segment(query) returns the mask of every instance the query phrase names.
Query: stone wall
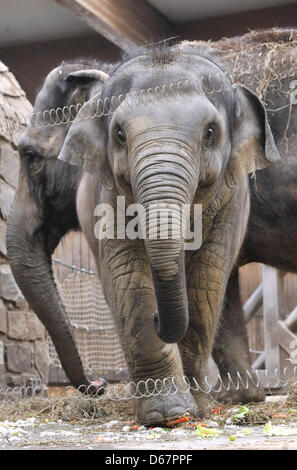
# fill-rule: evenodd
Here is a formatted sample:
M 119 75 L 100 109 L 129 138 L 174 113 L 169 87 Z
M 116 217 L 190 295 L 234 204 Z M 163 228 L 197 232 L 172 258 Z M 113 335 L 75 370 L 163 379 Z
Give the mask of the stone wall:
M 6 223 L 18 178 L 19 160 L 17 149 L 17 142 L 20 135 L 17 124 L 27 119 L 32 109 L 17 81 L 4 64 L 0 62 L 0 386 L 20 386 L 29 384 L 31 379 L 41 379 L 41 383 L 46 384 L 48 379 L 49 360 L 45 329 L 36 316 L 30 309 L 21 292 L 15 282 L 7 260 L 6 243 Z

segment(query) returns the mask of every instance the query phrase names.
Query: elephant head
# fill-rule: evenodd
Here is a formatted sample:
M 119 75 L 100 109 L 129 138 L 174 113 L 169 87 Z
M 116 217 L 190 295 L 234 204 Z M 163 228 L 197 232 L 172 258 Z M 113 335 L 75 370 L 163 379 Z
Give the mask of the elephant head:
M 102 99 L 112 107 L 112 112 L 92 119 L 78 119 L 73 123 L 62 148 L 59 158 L 84 168 L 97 176 L 108 191 L 115 187 L 118 194 L 126 197 L 126 201 L 140 203 L 144 209 L 145 219 L 150 219 L 150 227 L 160 236 L 157 205 L 163 204 L 180 209 L 181 205 L 201 203 L 206 210 L 211 204 L 218 211 L 222 203 L 222 189 L 227 195 L 238 184 L 246 174 L 265 167 L 279 157 L 263 106 L 257 97 L 246 88 L 232 86 L 223 71 L 202 48 L 181 48 L 177 45 L 156 50 L 142 49 L 128 57 L 115 69 L 103 87 Z M 177 342 L 184 336 L 188 325 L 188 308 L 185 273 L 184 239 L 182 234 L 178 237 L 148 237 L 144 241 L 151 269 L 158 309 L 155 319 L 156 332 L 164 342 Z M 175 232 L 174 224 L 180 211 L 176 209 L 169 222 L 168 233 Z M 197 83 L 204 83 L 204 90 L 214 87 L 221 92 L 197 92 Z M 87 109 L 94 104 L 90 101 L 80 111 L 78 118 L 87 115 Z M 112 98 L 119 95 L 121 99 Z
M 85 376 L 80 358 L 75 345 L 70 326 L 54 282 L 51 263 L 51 256 L 61 237 L 69 230 L 78 228 L 78 222 L 75 203 L 77 186 L 81 173 L 77 168 L 72 168 L 57 159 L 59 152 L 69 129 L 70 123 L 57 126 L 45 127 L 29 126 L 20 139 L 18 148 L 20 157 L 20 168 L 18 184 L 7 224 L 7 247 L 8 257 L 14 277 L 29 304 L 49 332 L 65 371 L 72 383 L 77 386 L 90 384 Z M 103 82 L 108 76 L 98 68 L 103 64 L 85 63 L 79 63 L 63 64 L 52 71 L 47 77 L 36 99 L 34 110 L 35 115 L 49 116 L 49 110 L 82 103 L 90 98 L 93 92 L 100 92 Z

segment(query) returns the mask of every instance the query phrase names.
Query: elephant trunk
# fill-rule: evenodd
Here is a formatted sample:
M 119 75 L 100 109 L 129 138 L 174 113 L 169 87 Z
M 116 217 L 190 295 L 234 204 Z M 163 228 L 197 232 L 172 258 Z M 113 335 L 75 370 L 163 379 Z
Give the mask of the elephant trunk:
M 155 327 L 158 335 L 165 343 L 174 343 L 180 341 L 185 334 L 188 326 L 189 317 L 185 273 L 184 246 L 182 206 L 190 202 L 191 196 L 191 181 L 194 177 L 193 169 L 190 164 L 190 158 L 188 152 L 182 151 L 178 155 L 173 150 L 169 153 L 167 148 L 165 152 L 151 154 L 149 149 L 137 156 L 134 161 L 132 186 L 137 202 L 141 204 L 144 210 L 141 220 L 142 231 L 146 230 L 145 235 L 145 245 L 151 268 L 158 310 L 154 319 Z
M 7 223 L 7 249 L 9 262 L 15 279 L 23 294 L 33 310 L 47 330 L 53 342 L 64 370 L 73 385 L 77 387 L 84 385 L 92 392 L 90 383 L 85 376 L 81 360 L 79 356 L 71 330 L 71 326 L 67 317 L 54 280 L 51 263 L 51 254 L 48 248 L 48 242 L 42 229 L 43 212 L 39 204 L 29 192 L 28 184 L 25 177 L 19 184 Z
M 164 241 L 157 246 L 150 242 L 146 244 L 147 253 L 150 259 L 151 268 L 157 302 L 158 310 L 154 318 L 155 329 L 160 339 L 167 343 L 174 343 L 180 341 L 186 333 L 189 319 L 187 294 L 186 289 L 183 245 L 179 247 L 180 243 L 177 243 L 175 247 L 169 247 Z M 177 271 L 168 278 L 167 273 L 173 269 L 165 265 L 167 261 L 170 265 L 172 262 L 177 264 Z M 157 256 L 164 260 L 164 264 L 156 266 L 152 258 L 152 251 Z M 162 254 L 165 248 L 168 257 L 165 261 Z

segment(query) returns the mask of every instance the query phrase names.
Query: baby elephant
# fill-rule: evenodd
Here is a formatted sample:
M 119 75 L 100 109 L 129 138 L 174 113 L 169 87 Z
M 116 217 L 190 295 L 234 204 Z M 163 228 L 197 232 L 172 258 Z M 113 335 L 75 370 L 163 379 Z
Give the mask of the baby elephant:
M 214 51 L 198 43 L 182 43 L 175 46 L 135 50 L 113 69 L 103 87 L 102 92 L 83 106 L 66 137 L 58 159 L 85 168 L 77 193 L 77 210 L 82 229 L 87 235 L 94 230 L 90 225 L 94 214 L 103 215 L 102 206 L 109 214 L 95 230 L 98 239 L 88 236 L 97 260 L 105 296 L 116 321 L 132 381 L 172 378 L 181 386 L 178 392 L 169 396 L 148 396 L 138 401 L 138 419 L 144 423 L 160 422 L 191 409 L 202 417 L 207 411 L 207 395 L 197 391 L 192 394 L 183 388 L 183 375 L 201 382 L 214 342 L 228 279 L 239 252 L 245 234 L 249 213 L 248 175 L 280 159 L 263 105 L 254 93 L 243 86 L 232 86 Z M 202 242 L 200 246 L 187 245 L 187 226 L 196 229 L 195 207 L 202 207 Z M 166 234 L 160 221 L 164 209 L 171 209 L 171 217 L 167 217 Z M 136 203 L 138 210 L 137 224 L 132 219 L 131 205 Z M 128 223 L 134 224 L 139 236 L 131 236 Z M 91 110 L 96 110 L 91 120 L 86 118 Z M 124 215 L 124 234 L 120 214 Z M 116 221 L 109 215 L 117 214 Z

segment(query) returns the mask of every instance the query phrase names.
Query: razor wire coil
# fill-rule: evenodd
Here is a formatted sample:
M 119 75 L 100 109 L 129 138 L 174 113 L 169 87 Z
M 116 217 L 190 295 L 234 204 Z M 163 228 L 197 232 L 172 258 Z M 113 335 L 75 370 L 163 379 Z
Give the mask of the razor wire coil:
M 237 56 L 232 73 L 227 71 L 215 74 L 211 74 L 192 80 L 181 80 L 153 88 L 137 90 L 103 99 L 95 97 L 91 98 L 88 102 L 88 106 L 83 106 L 87 103 L 80 103 L 62 107 L 47 109 L 33 113 L 28 120 L 20 119 L 15 115 L 9 119 L 4 123 L 0 123 L 0 132 L 4 133 L 22 130 L 27 127 L 34 129 L 39 129 L 70 124 L 75 121 L 81 121 L 89 119 L 101 118 L 113 114 L 119 106 L 123 106 L 124 110 L 141 105 L 147 106 L 167 102 L 171 100 L 181 100 L 189 88 L 193 92 L 200 96 L 205 95 L 210 95 L 224 91 L 236 86 L 241 85 L 251 87 L 260 84 L 262 79 L 269 76 L 269 82 L 279 81 L 295 76 L 296 72 L 297 59 L 290 56 L 287 65 L 286 58 L 282 58 L 278 61 L 274 60 L 270 60 L 268 69 L 265 68 L 261 62 L 243 68 Z M 289 69 L 283 72 L 279 72 L 279 68 Z
M 179 393 L 187 394 L 189 392 L 209 394 L 218 394 L 223 391 L 228 392 L 233 390 L 237 391 L 241 389 L 248 390 L 251 384 L 258 389 L 261 385 L 265 388 L 283 388 L 287 386 L 292 379 L 297 379 L 297 366 L 292 369 L 287 367 L 282 370 L 275 369 L 272 373 L 265 370 L 260 379 L 260 372 L 256 370 L 251 372 L 247 370 L 244 375 L 238 371 L 232 373 L 228 372 L 225 377 L 218 373 L 216 383 L 213 383 L 209 376 L 203 377 L 203 383 L 198 381 L 195 377 L 189 378 L 185 376 L 178 379 L 174 377 L 155 380 L 151 378 L 137 382 L 130 382 L 123 387 L 122 383 L 107 390 L 106 396 L 112 400 L 121 400 L 138 399 L 161 395 L 166 396 Z
M 167 377 L 160 379 L 156 379 L 150 378 L 136 382 L 132 381 L 125 383 L 110 385 L 105 389 L 101 387 L 96 390 L 91 382 L 90 386 L 82 385 L 77 388 L 77 393 L 67 396 L 72 400 L 79 400 L 82 396 L 87 400 L 99 399 L 103 397 L 115 401 L 124 401 L 150 398 L 153 397 L 166 397 L 178 394 L 199 393 L 215 396 L 221 392 L 228 392 L 242 390 L 248 390 L 251 385 L 257 388 L 261 386 L 267 389 L 282 389 L 293 383 L 297 378 L 297 366 L 292 368 L 276 369 L 272 372 L 262 371 L 261 378 L 259 370 L 240 372 L 228 372 L 223 378 L 219 373 L 215 383 L 207 375 L 203 379 L 203 383 L 198 381 L 195 377 L 189 378 L 185 376 L 179 377 Z M 18 401 L 33 397 L 45 398 L 42 394 L 42 387 L 40 386 L 6 387 L 0 388 L 0 407 L 3 407 L 7 401 Z M 66 390 L 73 391 L 73 386 L 65 386 Z

